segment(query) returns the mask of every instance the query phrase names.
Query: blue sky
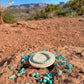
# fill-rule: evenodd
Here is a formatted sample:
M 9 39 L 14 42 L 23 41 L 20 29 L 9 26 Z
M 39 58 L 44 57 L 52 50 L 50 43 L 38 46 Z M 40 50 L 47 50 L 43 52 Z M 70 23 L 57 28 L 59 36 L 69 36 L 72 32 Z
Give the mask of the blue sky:
M 54 4 L 58 4 L 60 2 L 66 2 L 70 0 L 13 0 L 12 1 L 16 2 L 11 5 L 15 5 L 23 4 L 32 3 L 45 3 L 52 4 L 50 3 Z M 11 0 L 0 0 L 2 6 L 3 6 L 10 2 Z

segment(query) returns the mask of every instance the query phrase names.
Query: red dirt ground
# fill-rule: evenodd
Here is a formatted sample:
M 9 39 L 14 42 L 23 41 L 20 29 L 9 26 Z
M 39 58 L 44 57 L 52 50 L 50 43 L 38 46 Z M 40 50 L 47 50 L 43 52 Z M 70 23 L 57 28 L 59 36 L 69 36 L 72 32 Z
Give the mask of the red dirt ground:
M 20 82 L 20 84 L 24 84 L 27 82 L 31 82 L 34 84 L 39 84 L 34 80 L 35 78 L 30 77 L 30 79 L 28 74 L 33 73 L 31 72 L 35 72 L 34 71 L 39 73 L 42 72 L 44 73 L 49 72 L 47 68 L 38 70 L 36 69 L 31 70 L 30 68 L 26 69 L 25 72 L 28 73 L 26 78 L 25 75 L 24 75 L 19 78 L 12 79 L 8 79 L 9 76 L 14 73 L 17 73 L 17 71 L 15 71 L 16 68 L 21 59 L 20 57 L 18 58 L 17 56 L 20 56 L 21 53 L 25 53 L 25 54 L 33 52 L 37 52 L 42 50 L 45 49 L 49 51 L 50 48 L 52 52 L 57 51 L 66 56 L 67 57 L 66 59 L 67 63 L 71 63 L 74 67 L 69 75 L 65 75 L 67 74 L 60 76 L 61 77 L 56 76 L 56 73 L 54 73 L 55 75 L 53 79 L 53 84 L 84 84 L 84 18 L 53 18 L 51 19 L 44 20 L 30 21 L 23 21 L 13 24 L 6 24 L 0 25 L 0 84 L 16 84 L 16 82 Z M 8 65 L 10 64 L 14 67 L 14 71 L 13 69 L 12 72 L 8 69 Z M 12 61 L 9 63 L 7 63 L 9 58 L 9 62 L 10 61 L 10 57 Z M 62 69 L 60 66 L 58 69 Z M 53 48 L 55 47 L 56 49 Z M 27 78 L 28 76 L 28 80 Z

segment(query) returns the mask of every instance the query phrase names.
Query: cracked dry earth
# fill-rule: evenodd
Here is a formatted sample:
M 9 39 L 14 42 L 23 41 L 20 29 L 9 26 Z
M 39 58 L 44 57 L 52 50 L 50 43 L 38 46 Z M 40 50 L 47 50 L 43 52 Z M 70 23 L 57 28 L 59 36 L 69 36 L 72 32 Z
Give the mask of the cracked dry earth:
M 30 76 L 30 74 L 34 72 L 38 72 L 41 78 L 47 71 L 47 73 L 52 72 L 54 76 L 52 80 L 53 80 L 53 84 L 84 84 L 84 19 L 82 18 L 53 18 L 51 19 L 42 20 L 32 21 L 23 21 L 13 24 L 6 24 L 0 25 L 0 84 L 16 84 L 18 81 L 20 84 L 24 84 L 27 82 L 34 84 L 42 84 L 38 82 L 36 82 L 36 78 Z M 20 67 L 24 65 L 20 63 L 21 58 L 20 55 L 23 54 L 25 55 L 30 53 L 34 53 L 39 51 L 43 51 L 41 50 L 45 49 L 52 52 L 58 52 L 60 53 L 55 56 L 62 54 L 66 57 L 65 61 L 66 59 L 67 64 L 71 64 L 73 65 L 73 69 L 71 69 L 69 74 L 64 73 L 60 76 L 57 75 L 57 70 L 59 70 L 59 69 L 63 71 L 65 70 L 65 66 L 63 65 L 62 67 L 62 65 L 58 67 L 54 66 L 53 68 L 49 69 L 48 68 L 42 69 L 38 69 L 32 68 L 29 64 L 28 68 L 25 68 L 24 73 L 21 77 L 16 77 L 12 79 L 8 79 L 9 76 L 17 73 L 17 70 L 16 70 L 18 66 Z M 12 65 L 13 69 L 14 70 L 9 70 L 7 66 Z

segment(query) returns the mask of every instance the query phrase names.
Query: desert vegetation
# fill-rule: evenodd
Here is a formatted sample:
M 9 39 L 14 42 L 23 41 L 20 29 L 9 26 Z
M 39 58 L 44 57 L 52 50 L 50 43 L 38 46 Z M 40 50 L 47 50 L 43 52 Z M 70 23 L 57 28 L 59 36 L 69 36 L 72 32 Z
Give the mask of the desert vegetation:
M 22 9 L 24 10 L 13 8 L 9 8 L 3 12 L 3 19 L 5 23 L 14 23 L 15 22 L 25 20 L 23 21 L 31 20 L 46 19 L 54 17 L 71 17 L 69 18 L 78 17 L 84 17 L 84 7 L 83 3 L 84 5 L 84 0 L 70 0 L 70 1 L 66 3 L 62 6 L 58 4 L 59 5 L 48 4 L 47 7 L 46 7 L 42 9 L 38 8 L 26 9 Z M 7 14 L 10 13 L 9 15 Z
M 10 1 L 12 2 L 9 2 L 6 6 L 2 7 L 1 6 L 1 2 L 0 5 L 0 24 L 1 24 L 5 23 L 3 21 L 2 15 L 3 11 L 13 3 L 15 2 Z

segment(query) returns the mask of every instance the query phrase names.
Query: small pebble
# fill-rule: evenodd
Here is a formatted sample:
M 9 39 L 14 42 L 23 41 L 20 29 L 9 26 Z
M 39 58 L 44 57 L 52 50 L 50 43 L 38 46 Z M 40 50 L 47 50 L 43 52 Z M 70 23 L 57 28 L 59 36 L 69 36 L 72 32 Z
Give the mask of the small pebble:
M 33 55 L 33 53 L 31 53 L 30 52 L 29 57 Z
M 12 75 L 8 78 L 11 79 L 15 77 L 15 73 L 14 75 Z
M 69 70 L 65 70 L 65 73 L 69 73 Z
M 21 55 L 22 58 L 24 55 Z
M 12 69 L 12 66 L 8 66 L 9 69 Z
M 63 74 L 62 73 L 62 71 L 60 70 L 56 73 L 59 75 Z
M 56 57 L 59 61 L 61 59 L 59 55 L 58 57 Z
M 42 82 L 42 78 L 40 78 L 39 77 L 38 82 Z
M 42 50 L 45 51 L 47 50 Z
M 61 58 L 64 58 L 65 60 L 65 56 L 61 55 L 60 54 Z
M 20 68 L 19 68 L 16 70 L 20 71 Z
M 35 76 L 36 74 L 37 73 L 32 73 L 31 76 Z
M 48 73 L 45 73 L 45 77 L 46 75 L 50 80 L 50 77 Z
M 55 63 L 56 66 L 59 66 L 58 63 Z
M 37 79 L 39 76 L 37 72 L 35 76 Z
M 59 59 L 55 59 L 56 63 L 58 60 Z
M 45 79 L 42 80 L 44 81 L 42 82 L 47 83 L 47 80 Z
M 18 84 L 20 83 L 15 83 Z
M 68 69 L 72 69 L 73 68 L 71 64 L 70 64 L 65 67 Z
M 26 56 L 22 59 L 27 60 L 28 58 L 28 56 Z
M 51 84 L 52 84 L 52 80 L 48 80 L 48 83 Z
M 25 83 L 28 84 L 33 84 L 31 83 Z
M 25 59 L 22 59 L 21 62 L 25 62 Z
M 19 73 L 16 74 L 19 78 L 21 74 Z
M 56 52 L 53 52 L 54 55 L 56 55 Z
M 21 75 L 22 74 L 24 73 L 24 68 L 23 68 L 19 71 Z
M 43 78 L 47 80 L 49 80 L 49 78 L 45 76 Z
M 57 54 L 59 53 L 58 51 Z
M 66 61 L 62 61 L 58 64 L 62 65 L 66 65 Z
M 50 79 L 54 78 L 53 77 L 53 76 L 52 72 L 49 73 Z

